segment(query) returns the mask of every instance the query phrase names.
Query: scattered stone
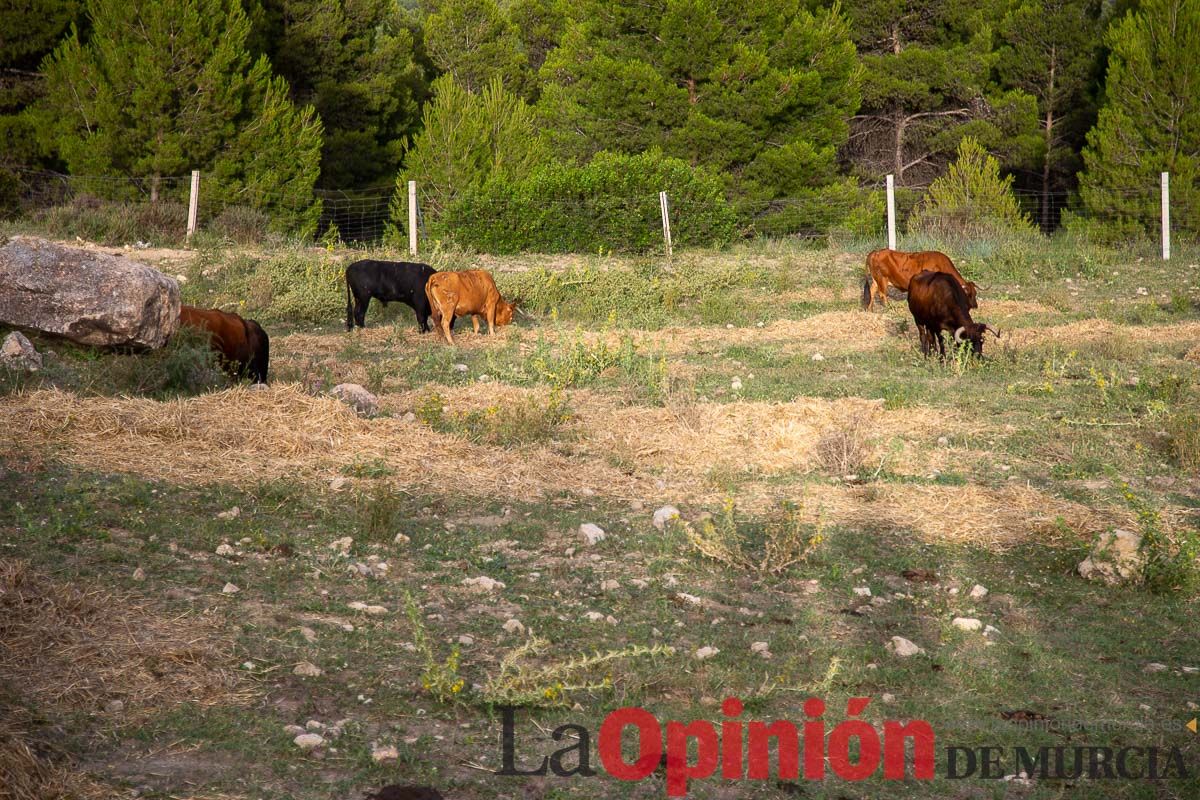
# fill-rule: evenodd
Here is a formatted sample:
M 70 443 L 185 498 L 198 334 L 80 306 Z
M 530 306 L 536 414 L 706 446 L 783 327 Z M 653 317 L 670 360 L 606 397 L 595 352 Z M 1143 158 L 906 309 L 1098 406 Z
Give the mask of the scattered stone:
M 0 323 L 58 335 L 84 345 L 109 347 L 128 346 L 156 349 L 166 344 L 178 326 L 180 303 L 179 285 L 173 278 L 137 261 L 99 251 L 56 244 L 37 237 L 15 236 L 0 246 Z
M 735 376 L 731 382 L 731 389 L 734 391 L 740 391 L 744 387 L 740 378 Z
M 825 360 L 825 358 L 822 354 L 818 352 L 813 354 L 811 358 L 812 361 L 819 362 Z
M 608 579 L 600 582 L 600 587 L 601 591 L 615 591 L 620 589 L 620 585 L 619 581 L 612 579 Z
M 854 594 L 861 597 L 871 597 L 872 593 L 870 587 L 854 587 L 853 590 Z
M 349 552 L 353 544 L 353 538 L 348 536 L 333 540 L 328 546 L 331 549 L 337 550 L 343 555 L 348 555 Z
M 8 334 L 0 348 L 0 366 L 30 372 L 38 371 L 43 365 L 42 356 L 36 350 L 28 338 L 18 331 L 14 331 Z
M 298 725 L 292 724 L 284 727 L 284 732 L 293 737 L 307 733 L 306 729 Z
M 820 589 L 819 581 L 815 579 L 811 579 L 804 583 L 802 587 L 803 593 L 809 595 L 818 593 Z
M 240 592 L 240 588 L 233 583 L 227 582 L 224 586 L 222 590 L 223 594 L 229 594 L 231 595 Z
M 375 763 L 381 763 L 398 760 L 400 754 L 394 745 L 378 746 L 373 747 L 371 757 Z
M 523 634 L 526 630 L 524 625 L 518 620 L 514 618 L 511 618 L 505 622 L 502 627 L 504 631 L 510 633 Z
M 458 372 L 464 373 L 468 372 L 469 368 L 465 363 L 457 363 L 453 365 L 453 369 Z
M 293 740 L 294 744 L 302 750 L 308 751 L 321 746 L 325 743 L 325 739 L 318 734 L 312 733 L 307 733 L 296 736 Z
M 458 643 L 465 646 L 472 646 L 475 642 L 474 638 L 468 634 L 463 634 L 458 637 Z
M 343 488 L 348 483 L 348 479 L 344 476 L 339 475 L 332 478 L 329 483 L 329 486 L 332 491 L 337 491 Z
M 605 539 L 606 534 L 599 526 L 592 523 L 585 523 L 580 525 L 579 532 L 584 541 L 587 546 L 592 546 Z
M 757 642 L 753 642 L 750 647 L 750 651 L 755 653 L 767 651 L 769 650 L 769 642 L 759 641 Z
M 398 533 L 393 540 L 395 544 L 402 545 L 411 543 L 411 538 L 405 534 L 401 533 Z
M 589 611 L 584 614 L 584 618 L 589 621 L 596 622 L 603 621 L 605 616 L 599 612 L 593 611 Z
M 310 643 L 316 642 L 318 637 L 315 631 L 311 628 L 302 626 L 299 631 L 305 640 Z
M 989 624 L 985 626 L 983 632 L 985 636 L 988 636 L 1000 633 L 999 629 Z
M 383 615 L 389 613 L 386 607 L 378 605 L 371 605 L 358 601 L 353 601 L 346 606 L 353 610 L 360 611 L 369 615 Z
M 1144 563 L 1144 555 L 1140 550 L 1142 539 L 1141 535 L 1130 531 L 1118 530 L 1100 535 L 1089 556 L 1077 566 L 1079 574 L 1086 579 L 1099 580 L 1109 584 L 1116 584 L 1136 577 L 1140 572 Z
M 903 637 L 897 636 L 893 636 L 886 646 L 888 651 L 899 657 L 910 657 L 924 652 L 924 650 L 911 641 Z
M 1185 674 L 1195 674 L 1200 673 L 1200 667 L 1190 666 L 1182 666 L 1181 671 Z
M 236 555 L 235 549 L 230 545 L 226 543 L 223 543 L 217 547 L 215 551 L 216 555 L 224 557 L 231 557 Z
M 325 673 L 321 668 L 309 662 L 305 661 L 296 665 L 293 670 L 293 674 L 304 677 L 317 677 Z
M 890 693 L 883 693 L 881 697 L 882 701 L 889 704 L 894 703 L 896 699 L 894 695 Z
M 134 571 L 132 575 L 132 579 L 136 581 L 141 581 L 145 580 L 146 575 L 144 569 L 141 567 L 137 567 Z
M 705 646 L 700 648 L 695 652 L 694 657 L 697 660 L 701 661 L 709 659 L 719 654 L 720 650 L 717 648 L 709 646 Z
M 359 384 L 349 383 L 344 383 L 336 386 L 330 391 L 331 395 L 341 400 L 354 408 L 357 413 L 362 416 L 371 416 L 378 412 L 379 402 L 377 397 Z
M 959 630 L 971 632 L 982 630 L 983 624 L 980 619 L 972 618 L 957 617 L 952 620 L 952 625 Z
M 216 515 L 219 519 L 228 520 L 234 519 L 240 516 L 240 507 L 235 506 L 226 511 L 220 512 Z
M 968 597 L 973 600 L 980 600 L 988 595 L 988 589 L 980 584 L 975 584 L 969 592 Z
M 1147 663 L 1143 668 L 1143 672 L 1150 673 L 1156 673 L 1166 671 L 1170 668 L 1167 665 L 1155 662 Z
M 506 588 L 506 584 L 486 576 L 481 576 L 474 578 L 467 578 L 462 580 L 462 585 L 467 587 L 472 590 L 483 593 L 492 593 L 500 590 Z
M 635 578 L 630 580 L 630 585 L 638 589 L 647 589 L 650 585 L 648 581 L 639 578 Z
M 682 592 L 676 594 L 677 598 L 689 604 L 698 606 L 703 604 L 703 599 L 697 596 Z
M 124 706 L 123 701 L 119 700 L 112 700 L 106 704 L 105 709 L 108 713 L 112 713 L 114 714 L 123 712 Z
M 654 513 L 652 523 L 656 529 L 663 531 L 671 520 L 677 519 L 681 516 L 679 510 L 673 506 L 668 505 L 659 508 Z
M 313 719 L 307 721 L 305 725 L 306 731 L 313 732 L 320 732 L 325 730 L 326 726 L 318 720 Z

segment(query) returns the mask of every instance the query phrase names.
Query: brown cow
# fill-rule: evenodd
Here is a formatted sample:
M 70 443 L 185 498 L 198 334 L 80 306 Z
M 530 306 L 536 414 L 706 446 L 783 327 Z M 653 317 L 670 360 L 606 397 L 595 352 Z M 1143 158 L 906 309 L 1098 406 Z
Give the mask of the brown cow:
M 457 272 L 438 272 L 427 279 L 425 289 L 435 327 L 441 332 L 448 343 L 454 344 L 450 324 L 456 316 L 471 315 L 474 331 L 478 334 L 480 327 L 479 319 L 482 315 L 487 321 L 489 335 L 494 335 L 494 327 L 510 324 L 518 301 L 506 302 L 501 296 L 491 275 L 483 270 L 468 270 Z
M 255 383 L 266 383 L 269 364 L 269 337 L 255 320 L 246 320 L 235 314 L 224 312 L 217 309 L 203 309 L 181 305 L 179 320 L 181 325 L 209 332 L 211 346 L 222 358 L 227 368 L 239 378 L 248 373 Z
M 868 310 L 873 309 L 875 294 L 879 295 L 881 305 L 885 303 L 888 283 L 907 293 L 912 277 L 923 271 L 947 273 L 956 279 L 965 291 L 971 309 L 977 309 L 977 287 L 973 282 L 965 281 L 948 257 L 939 251 L 925 251 L 909 253 L 890 249 L 880 249 L 869 253 L 866 259 L 867 273 L 863 285 L 862 307 Z
M 936 342 L 941 356 L 945 358 L 945 346 L 942 336 L 942 331 L 953 331 L 955 343 L 970 342 L 973 353 L 981 356 L 983 348 L 983 333 L 990 332 L 999 339 L 1000 333 L 990 325 L 974 322 L 970 317 L 967 294 L 955 279 L 948 274 L 931 271 L 923 271 L 912 278 L 907 301 L 919 334 L 923 354 L 927 356 Z

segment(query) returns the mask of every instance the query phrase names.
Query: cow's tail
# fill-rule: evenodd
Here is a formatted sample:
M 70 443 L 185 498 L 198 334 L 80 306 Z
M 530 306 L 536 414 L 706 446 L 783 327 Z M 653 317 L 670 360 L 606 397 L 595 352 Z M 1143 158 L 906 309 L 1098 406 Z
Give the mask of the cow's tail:
M 441 325 L 442 315 L 440 309 L 430 288 L 430 283 L 427 279 L 424 289 L 430 312 L 430 316 L 432 320 L 435 331 L 441 334 Z
M 861 306 L 865 311 L 871 304 L 871 284 L 872 280 L 871 265 L 871 254 L 868 254 L 865 267 L 865 273 L 861 301 Z
M 258 334 L 258 342 L 253 355 L 250 367 L 250 375 L 256 383 L 267 383 L 269 366 L 269 336 L 263 328 L 257 322 L 253 322 Z
M 346 292 L 347 296 L 346 319 L 346 327 L 347 331 L 352 330 L 354 322 L 353 317 L 353 303 L 349 277 L 347 273 L 346 278 Z

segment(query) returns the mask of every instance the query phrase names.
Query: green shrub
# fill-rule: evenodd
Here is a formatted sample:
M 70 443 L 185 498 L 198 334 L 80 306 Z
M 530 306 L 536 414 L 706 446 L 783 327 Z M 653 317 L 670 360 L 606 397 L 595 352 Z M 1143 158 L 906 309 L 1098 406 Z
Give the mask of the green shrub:
M 270 229 L 270 220 L 266 213 L 258 209 L 240 205 L 232 205 L 224 208 L 205 228 L 211 233 L 239 244 L 257 244 L 267 240 Z
M 957 160 L 951 165 L 947 174 L 934 181 L 925 197 L 908 220 L 908 231 L 944 237 L 950 236 L 975 238 L 1014 233 L 1031 235 L 1036 231 L 1028 217 L 1021 209 L 1011 190 L 1013 176 L 1000 177 L 999 164 L 973 137 L 964 137 L 959 146 Z
M 266 312 L 270 318 L 318 322 L 326 322 L 343 317 L 346 301 L 344 270 L 341 264 L 324 256 L 310 254 L 298 250 L 276 254 L 259 262 L 247 287 L 246 296 L 250 298 L 251 307 Z
M 153 245 L 164 246 L 177 244 L 186 239 L 187 208 L 181 203 L 167 201 L 131 203 L 102 200 L 89 195 L 77 195 L 67 204 L 38 210 L 31 215 L 31 224 L 53 238 L 72 239 L 76 237 L 107 245 L 120 245 L 143 241 Z
M 232 381 L 221 368 L 218 357 L 211 347 L 207 333 L 190 328 L 179 328 L 165 347 L 139 354 L 104 356 L 92 381 L 86 388 L 104 394 L 129 394 L 162 398 L 193 395 L 225 387 Z
M 670 200 L 673 244 L 680 246 L 720 246 L 732 240 L 736 226 L 735 214 L 724 198 L 721 180 L 715 175 L 654 151 L 634 156 L 602 152 L 585 166 L 555 163 L 534 169 L 528 178 L 517 180 L 498 173 L 450 205 L 439 227 L 442 233 L 464 246 L 488 253 L 545 252 L 593 252 L 610 251 L 643 252 L 663 248 L 659 191 L 666 191 Z

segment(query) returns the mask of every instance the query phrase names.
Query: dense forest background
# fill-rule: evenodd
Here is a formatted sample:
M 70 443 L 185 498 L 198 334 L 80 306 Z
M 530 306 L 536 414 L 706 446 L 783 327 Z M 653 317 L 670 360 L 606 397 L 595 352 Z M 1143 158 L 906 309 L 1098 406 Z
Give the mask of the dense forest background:
M 971 5 L 941 0 L 863 0 L 859 2 L 692 0 L 18 0 L 0 9 L 0 210 L 26 213 L 39 177 L 51 172 L 77 177 L 88 193 L 115 200 L 177 201 L 191 169 L 203 171 L 208 201 L 253 210 L 277 228 L 314 232 L 325 197 L 379 196 L 397 187 L 390 214 L 402 219 L 407 180 L 420 182 L 423 220 L 489 249 L 582 249 L 657 211 L 657 191 L 666 189 L 687 218 L 680 236 L 695 241 L 873 226 L 882 212 L 879 185 L 892 173 L 910 224 L 977 225 L 987 222 L 1050 232 L 1068 226 L 1111 237 L 1141 236 L 1158 228 L 1158 173 L 1170 171 L 1180 230 L 1200 230 L 1200 0 L 989 0 Z

